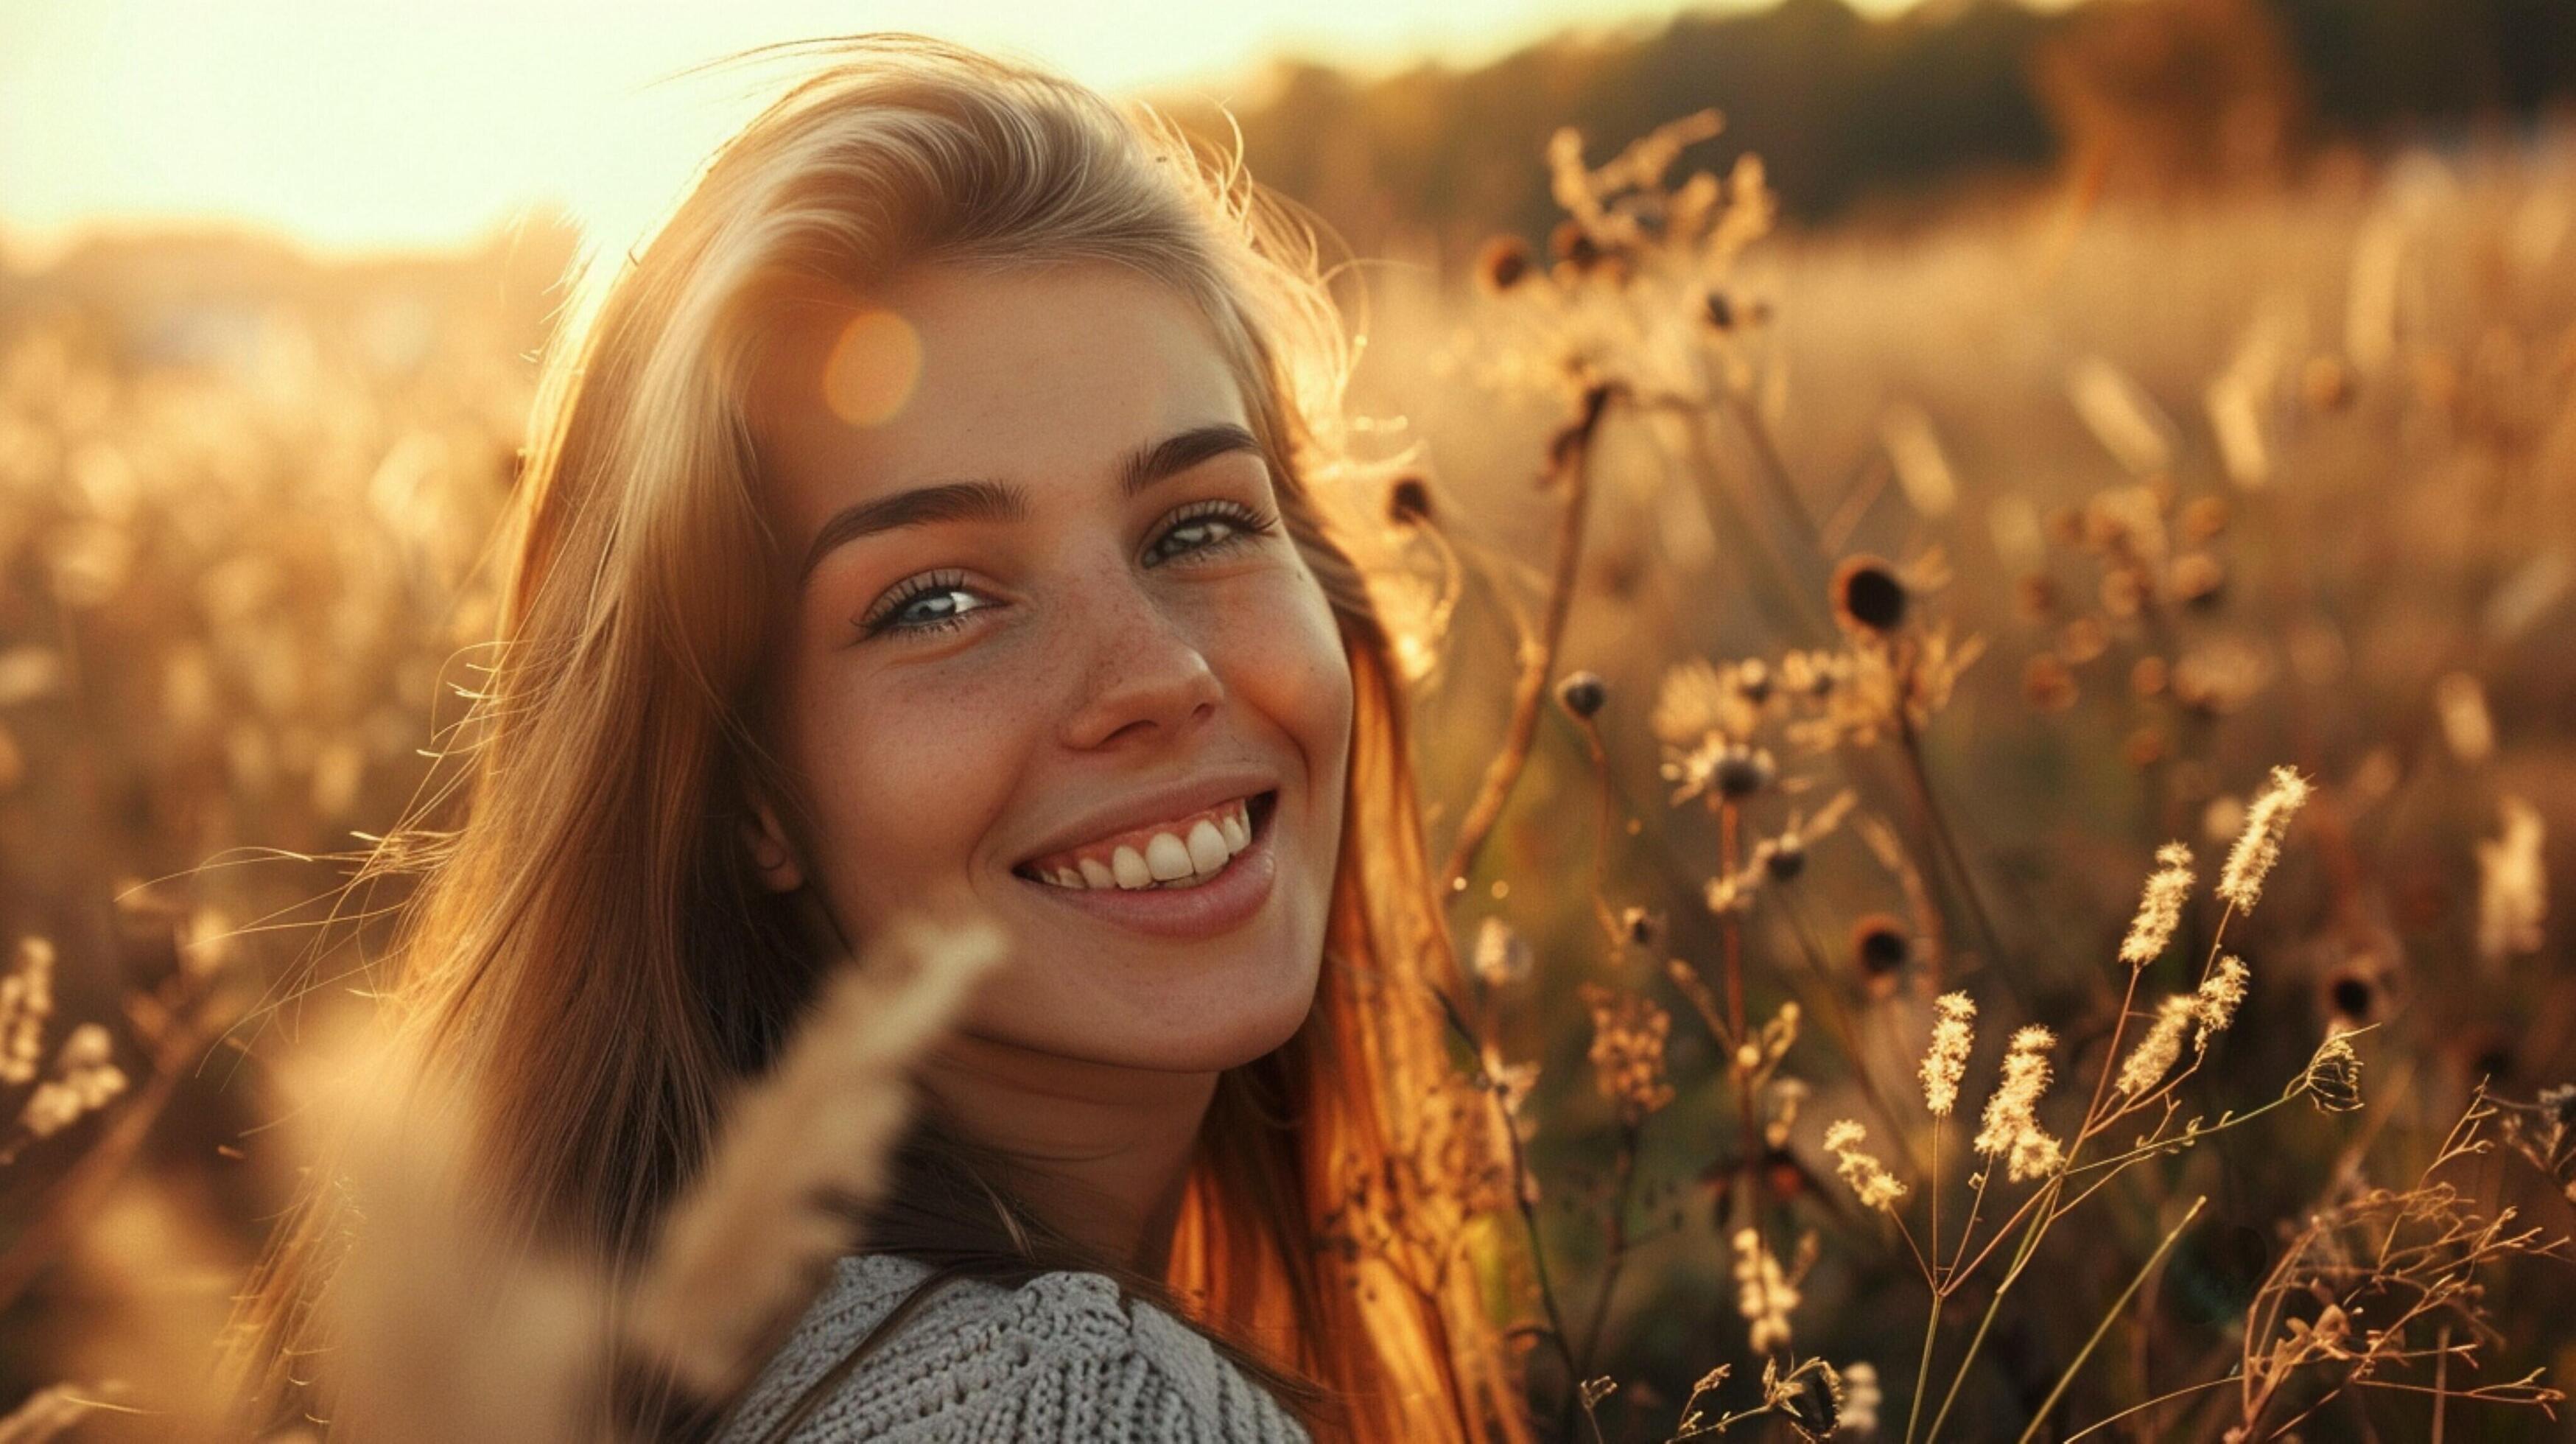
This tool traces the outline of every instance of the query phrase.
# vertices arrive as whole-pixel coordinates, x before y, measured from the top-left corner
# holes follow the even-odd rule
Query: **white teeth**
[[[1237,800],[1224,815],[1196,820],[1185,838],[1169,831],[1153,835],[1141,852],[1132,845],[1120,845],[1106,864],[1092,857],[1076,858],[1076,865],[1037,874],[1044,882],[1074,890],[1117,888],[1130,890],[1177,885],[1189,886],[1221,870],[1230,859],[1250,845],[1251,833],[1247,800]]]
[[[1150,885],[1154,878],[1145,858],[1130,845],[1121,845],[1114,852],[1111,864],[1117,887],[1128,889],[1142,888]]]
[[[1186,845],[1195,873],[1212,873],[1222,867],[1233,853],[1223,834],[1213,822],[1203,818],[1193,826]]]
[[[1145,860],[1155,881],[1170,881],[1188,877],[1198,870],[1190,855],[1187,845],[1171,833],[1156,833],[1147,844]]]

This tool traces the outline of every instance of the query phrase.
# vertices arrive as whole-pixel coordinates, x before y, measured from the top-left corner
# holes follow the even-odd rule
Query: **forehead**
[[[1225,422],[1248,424],[1245,404],[1214,331],[1195,304],[1174,287],[1120,266],[1089,262],[999,269],[924,265],[864,293],[811,284],[786,298],[753,358],[747,409],[769,482],[767,502],[808,531],[831,508],[911,485],[965,478],[1008,479],[1043,494],[1063,486],[1090,487],[1137,448],[1182,430]]]

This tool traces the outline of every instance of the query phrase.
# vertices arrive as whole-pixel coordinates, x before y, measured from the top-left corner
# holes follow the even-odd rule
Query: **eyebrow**
[[[859,538],[891,531],[948,522],[1013,522],[1025,520],[1031,510],[1027,491],[1009,483],[987,479],[965,479],[934,484],[851,505],[830,516],[815,534],[799,572],[799,591],[828,553]],[[1244,426],[1226,423],[1192,428],[1138,449],[1125,460],[1119,485],[1120,500],[1129,500],[1159,481],[1218,456],[1243,451],[1262,453],[1258,439]]]

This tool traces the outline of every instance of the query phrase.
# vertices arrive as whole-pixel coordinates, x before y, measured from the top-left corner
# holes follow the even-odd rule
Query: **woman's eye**
[[[1241,504],[1229,501],[1211,504],[1179,519],[1156,540],[1153,550],[1158,556],[1167,544],[1178,543],[1180,552],[1204,551],[1229,546],[1271,530],[1271,520]]]
[[[887,633],[928,634],[947,631],[957,627],[968,612],[981,609],[980,605],[961,608],[955,600],[960,597],[981,598],[982,594],[967,586],[961,576],[933,575],[906,584],[858,626],[864,636],[873,637]],[[946,610],[936,610],[937,605],[945,603]]]

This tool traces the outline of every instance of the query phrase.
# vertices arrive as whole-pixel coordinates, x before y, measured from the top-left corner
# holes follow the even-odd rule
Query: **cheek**
[[[1014,688],[1006,670],[859,679],[853,668],[850,680],[815,687],[800,705],[800,752],[820,826],[818,867],[830,892],[850,909],[861,926],[880,921],[906,899],[920,897],[923,885],[963,876],[994,819],[1004,811],[1037,715],[1024,686]]]
[[[1318,801],[1338,801],[1352,724],[1353,694],[1348,661],[1333,613],[1318,584],[1301,567],[1264,606],[1235,610],[1229,625],[1230,654],[1241,658],[1236,679],[1255,709],[1286,731],[1300,750],[1318,788]]]

